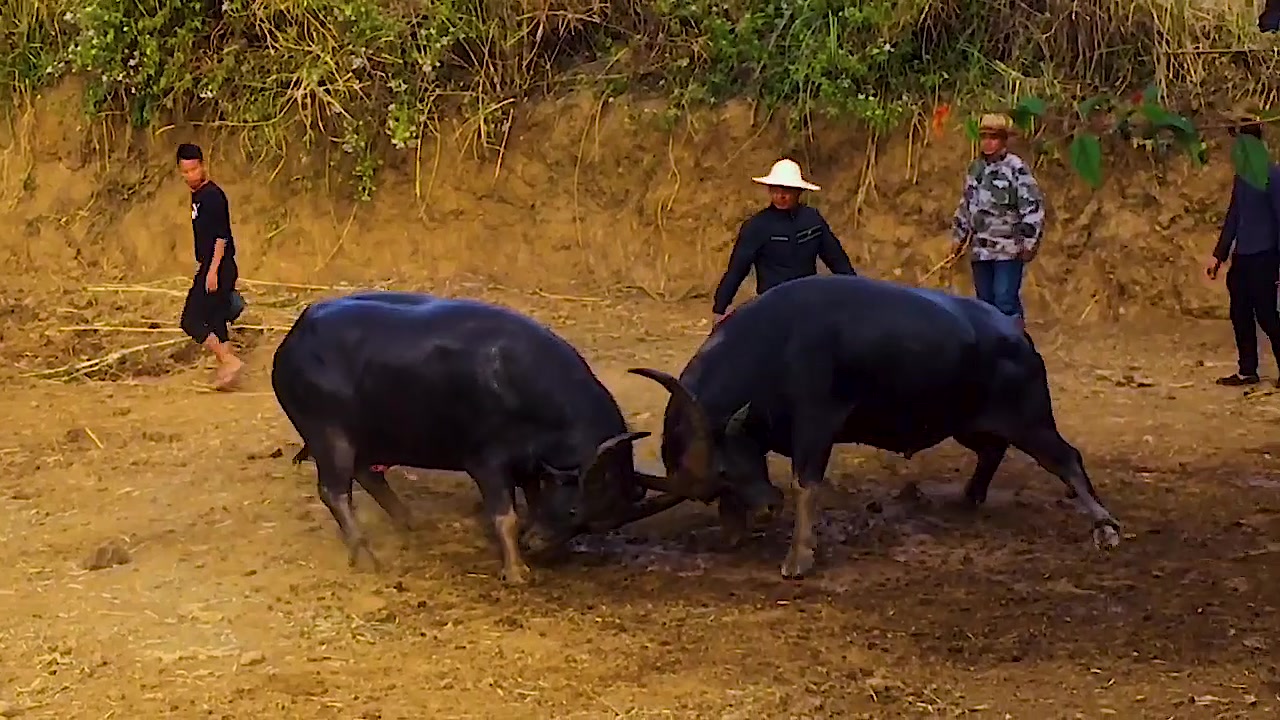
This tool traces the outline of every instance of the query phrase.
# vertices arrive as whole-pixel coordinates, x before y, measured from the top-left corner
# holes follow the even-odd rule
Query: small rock
[[[265,657],[263,653],[259,651],[249,651],[242,654],[239,659],[238,664],[243,667],[249,667],[261,664],[265,661]]]
[[[0,718],[12,718],[17,717],[22,713],[22,709],[15,704],[3,701],[0,701]]]
[[[129,563],[131,559],[130,553],[121,543],[113,540],[103,544],[94,550],[84,561],[82,565],[85,570],[92,571],[100,570]]]

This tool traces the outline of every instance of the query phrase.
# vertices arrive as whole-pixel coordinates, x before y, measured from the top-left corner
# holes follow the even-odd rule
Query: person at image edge
[[[1026,162],[1008,150],[1008,139],[1015,126],[1006,114],[985,114],[979,120],[979,156],[970,164],[963,187],[962,197],[953,218],[953,256],[959,256],[968,248],[971,260],[973,286],[977,297],[1015,319],[1025,332],[1025,313],[1020,293],[1026,265],[1038,254],[1045,228],[1045,206],[1043,194]]]
[[[826,221],[818,210],[801,202],[802,191],[819,191],[820,187],[805,180],[798,164],[791,159],[781,159],[774,164],[768,176],[752,178],[754,182],[767,186],[771,205],[756,213],[741,225],[725,271],[714,294],[712,326],[719,325],[748,273],[754,268],[758,295],[784,282],[817,274],[817,259],[821,259],[833,274],[857,275],[846,252]]]
[[[177,148],[177,160],[180,172],[191,191],[191,212],[195,259],[198,267],[182,311],[180,325],[183,331],[214,354],[218,363],[214,386],[221,390],[230,389],[237,379],[244,365],[234,353],[229,342],[229,324],[237,314],[235,303],[235,286],[238,276],[235,245],[231,230],[228,200],[223,190],[207,177],[202,149],[197,145],[183,143]]]
[[[1238,355],[1238,372],[1215,380],[1217,384],[1227,386],[1244,386],[1258,383],[1259,354],[1256,326],[1260,326],[1270,342],[1274,357],[1280,362],[1280,314],[1277,309],[1277,284],[1280,280],[1280,167],[1271,163],[1267,191],[1261,191],[1250,185],[1238,175],[1234,176],[1228,208],[1219,237],[1205,270],[1209,279],[1216,279],[1223,264],[1229,262],[1226,279],[1229,301],[1229,317],[1233,328]],[[1244,133],[1262,139],[1262,127],[1252,115],[1239,115],[1232,134]]]

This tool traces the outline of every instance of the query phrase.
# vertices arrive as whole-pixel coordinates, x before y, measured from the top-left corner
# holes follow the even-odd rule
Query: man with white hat
[[[784,282],[816,274],[818,258],[835,274],[856,274],[842,245],[818,210],[802,203],[800,199],[803,191],[819,191],[820,187],[805,180],[798,164],[789,158],[776,161],[768,175],[753,178],[754,182],[767,186],[771,204],[742,223],[727,268],[715,292],[713,304],[713,325],[720,322],[746,276],[754,267],[758,295]]]
[[[968,248],[971,258],[973,285],[978,298],[994,306],[1024,327],[1024,312],[1020,294],[1025,265],[1034,258],[1039,249],[1045,222],[1045,205],[1043,195],[1029,168],[1021,158],[1007,150],[1007,142],[1014,125],[1006,114],[985,114],[979,120],[979,142],[980,156],[971,163],[966,176],[961,199],[953,219],[953,238],[957,254]]]

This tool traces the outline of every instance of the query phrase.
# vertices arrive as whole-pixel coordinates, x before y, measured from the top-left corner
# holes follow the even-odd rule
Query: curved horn
[[[607,499],[607,493],[602,492],[608,480],[609,463],[614,453],[624,448],[630,450],[630,442],[650,436],[650,432],[625,432],[608,439],[599,445],[590,464],[584,468],[579,478],[579,490],[583,496],[584,505],[590,509],[588,515],[593,514],[595,508]]]
[[[696,485],[709,486],[713,482],[712,445],[710,423],[703,408],[679,380],[664,372],[648,368],[630,368],[628,372],[653,380],[668,390],[676,407],[678,417],[686,418],[690,429],[683,455],[680,460],[680,466],[673,470],[678,474],[684,475]]]
[[[750,403],[747,403],[732,415],[727,422],[725,428],[725,434],[727,437],[736,435],[742,432],[746,420],[750,411]]]

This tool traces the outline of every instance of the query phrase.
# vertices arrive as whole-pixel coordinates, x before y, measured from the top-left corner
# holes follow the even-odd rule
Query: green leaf
[[[1014,108],[1009,114],[1015,125],[1017,127],[1024,132],[1029,132],[1035,116],[1024,109]]]
[[[1045,101],[1035,97],[1028,96],[1020,99],[1017,105],[1011,110],[1009,114],[1015,125],[1023,131],[1029,131],[1034,120],[1044,115],[1047,110],[1047,105]]]
[[[1197,137],[1193,142],[1187,144],[1187,148],[1193,164],[1196,168],[1202,168],[1207,164],[1208,156],[1206,144]]]
[[[1184,137],[1194,137],[1198,138],[1198,131],[1189,119],[1175,113],[1165,111],[1162,120],[1164,128],[1172,129],[1176,135]]]
[[[1015,108],[1015,111],[1021,110],[1037,118],[1042,117],[1047,111],[1047,103],[1042,99],[1032,96],[1026,96],[1021,99]]]
[[[1078,104],[1077,109],[1081,118],[1087,120],[1092,113],[1098,110],[1104,110],[1110,108],[1113,103],[1109,95],[1101,94],[1084,100]]]
[[[1102,153],[1100,140],[1098,136],[1092,133],[1080,133],[1074,137],[1069,147],[1070,162],[1073,168],[1081,178],[1095,190],[1100,188],[1103,180],[1102,165]]]
[[[1270,157],[1265,144],[1259,139],[1249,134],[1241,133],[1237,137],[1231,149],[1231,156],[1235,171],[1238,176],[1250,185],[1259,190],[1266,190],[1268,185],[1270,165]]]
[[[965,120],[964,125],[965,134],[971,142],[978,142],[980,138],[978,119],[970,117]]]

